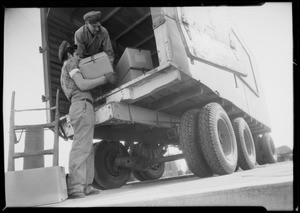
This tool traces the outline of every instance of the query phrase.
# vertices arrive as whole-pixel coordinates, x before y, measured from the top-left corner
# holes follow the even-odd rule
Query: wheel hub
[[[225,156],[228,160],[232,160],[233,156],[233,146],[229,131],[229,130],[227,127],[226,122],[222,119],[221,118],[218,122],[218,135],[219,139],[222,149],[223,152]]]
[[[118,157],[118,153],[115,151],[111,151],[109,152],[108,152],[105,158],[105,166],[107,170],[111,175],[116,176],[118,175],[120,171],[119,167],[115,164],[115,159]]]

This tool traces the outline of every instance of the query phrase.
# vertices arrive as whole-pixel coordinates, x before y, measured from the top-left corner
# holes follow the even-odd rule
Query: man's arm
[[[77,51],[78,55],[80,58],[84,58],[85,46],[83,42],[82,36],[82,32],[80,28],[79,30],[76,31],[74,37],[75,44],[77,45]]]
[[[75,83],[81,91],[85,91],[90,90],[97,86],[102,85],[108,82],[106,76],[102,76],[98,78],[94,79],[84,79],[81,74],[80,72],[76,72],[72,77]]]
[[[108,73],[103,76],[93,79],[84,79],[80,71],[80,70],[76,64],[77,63],[71,62],[69,66],[70,69],[72,67],[71,71],[69,73],[70,77],[74,80],[75,83],[81,91],[85,91],[90,90],[96,87],[97,86],[99,86],[109,82],[110,83],[114,84],[115,83],[117,79],[115,75],[115,73]]]
[[[103,30],[106,36],[105,36],[103,44],[103,51],[107,54],[110,61],[113,66],[114,58],[114,54],[110,38],[108,31],[104,28]]]

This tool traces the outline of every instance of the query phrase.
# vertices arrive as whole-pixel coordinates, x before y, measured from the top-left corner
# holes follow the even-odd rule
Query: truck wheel
[[[266,162],[263,155],[261,147],[261,137],[258,135],[253,135],[254,144],[255,144],[256,157],[256,161],[258,165],[265,165],[266,163]]]
[[[160,178],[163,174],[165,169],[165,163],[162,163],[155,165],[148,169],[149,170],[141,171],[142,176],[146,178],[148,180],[156,180]]]
[[[261,139],[261,146],[262,150],[266,163],[272,164],[277,162],[277,155],[273,140],[269,134],[267,133],[263,135]]]
[[[238,165],[242,168],[240,169],[247,170],[252,169],[255,167],[256,159],[255,147],[251,132],[249,127],[246,122],[243,118],[235,118],[232,123],[235,134],[238,150]]]
[[[145,181],[148,179],[142,175],[141,171],[132,171],[132,176],[133,174],[134,178],[140,181]]]
[[[185,156],[186,162],[191,172],[193,172],[196,176],[201,177],[206,177],[214,175],[206,161],[201,150],[200,145],[198,139],[197,127],[198,117],[200,110],[198,109],[190,109],[183,114],[181,118],[179,129],[179,141],[182,148],[182,151]]]
[[[146,170],[142,171],[134,171],[133,169],[132,173],[135,178],[140,181],[152,180],[156,180],[160,178],[163,174],[165,169],[165,164],[164,162],[159,164],[154,165],[150,168]],[[132,156],[135,156],[136,154],[134,152],[130,155]]]
[[[161,163],[161,164],[154,165],[153,167],[148,169],[149,170],[141,171],[132,171],[133,175],[137,180],[141,181],[152,180],[156,180],[162,177],[163,174],[165,169],[165,163]]]
[[[94,159],[95,167],[95,171],[94,182],[98,183],[93,185],[98,185],[100,189],[108,189],[117,188],[125,185],[129,178],[131,174],[131,170],[127,168],[121,167],[117,167],[114,162],[115,158],[121,156],[125,157],[129,157],[129,154],[124,146],[120,142],[116,142],[100,141],[95,147],[95,154]]]
[[[237,165],[234,172],[237,172],[240,168],[238,164]]]
[[[236,140],[233,128],[230,120],[227,114],[223,109],[218,103],[209,103],[202,108],[199,114],[198,124],[200,144],[206,160],[210,167],[216,174],[223,175],[233,173],[236,169],[238,154]]]

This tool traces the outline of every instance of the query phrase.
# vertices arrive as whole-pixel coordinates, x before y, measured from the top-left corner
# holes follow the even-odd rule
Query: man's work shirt
[[[80,58],[85,58],[101,52],[105,52],[108,56],[111,63],[113,66],[114,56],[113,49],[111,43],[108,31],[102,25],[99,34],[95,35],[95,36],[91,33],[86,25],[85,25],[81,27],[75,32],[75,34],[74,39],[75,43],[78,47],[77,48],[77,52]]]
[[[73,61],[69,59],[70,60],[65,61],[62,68],[61,77],[60,79],[61,83],[62,89],[68,99],[68,100],[72,102],[81,100],[86,98],[91,100],[93,101],[90,91],[81,91],[78,87],[75,82],[72,78],[75,73],[80,71],[78,67]]]

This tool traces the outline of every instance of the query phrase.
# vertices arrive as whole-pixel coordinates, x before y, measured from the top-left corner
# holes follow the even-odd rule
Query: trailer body
[[[261,133],[270,131],[270,124],[256,64],[252,54],[236,28],[222,8],[199,7],[135,8],[41,8],[43,47],[48,51],[44,51],[45,95],[47,99],[47,105],[51,105],[55,99],[55,89],[61,89],[59,80],[61,68],[57,55],[59,43],[63,40],[73,41],[74,33],[78,28],[84,24],[82,17],[84,13],[90,10],[101,10],[103,15],[102,25],[109,31],[116,56],[116,62],[126,47],[131,47],[150,50],[153,63],[155,68],[141,76],[110,91],[96,99],[104,106],[96,108],[96,125],[107,125],[108,121],[103,119],[105,113],[106,104],[113,102],[120,104],[124,103],[156,112],[160,112],[179,117],[187,109],[196,105],[203,105],[211,101],[218,101],[231,116],[241,114],[250,122],[252,129]],[[70,104],[61,90],[61,115],[67,116]],[[121,118],[124,122],[123,129],[128,129],[127,123],[143,124],[143,122],[131,121]],[[71,136],[73,132],[66,129],[66,134]],[[51,121],[52,117],[50,114],[46,117]],[[123,122],[119,121],[117,130]],[[159,126],[157,119],[154,126]]]
[[[52,106],[55,100],[55,90],[60,89],[61,136],[65,138],[72,138],[74,132],[70,122],[68,114],[70,103],[62,92],[60,84],[60,76],[62,64],[59,62],[57,54],[60,43],[65,40],[73,43],[75,31],[84,24],[83,15],[87,12],[93,10],[99,10],[103,13],[101,23],[109,32],[115,55],[114,67],[127,47],[150,51],[153,68],[131,80],[113,87],[105,85],[101,87],[101,94],[94,98],[95,120],[94,138],[104,141],[96,145],[95,161],[99,161],[95,168],[99,174],[105,174],[110,172],[103,170],[103,156],[105,151],[120,152],[121,157],[115,159],[114,165],[131,169],[138,180],[157,179],[162,175],[164,167],[162,163],[178,159],[185,158],[195,174],[199,176],[205,176],[212,175],[211,169],[218,174],[227,174],[233,172],[237,164],[237,154],[236,141],[231,124],[245,129],[235,137],[245,134],[243,140],[246,157],[252,161],[244,168],[251,169],[255,163],[255,153],[258,149],[251,139],[271,131],[270,123],[257,67],[255,60],[249,49],[227,14],[225,8],[210,7],[97,7],[95,8],[41,8],[42,38],[43,46],[41,50],[44,60],[45,94],[46,105]],[[198,111],[193,109],[203,109],[201,116],[208,116],[211,110],[219,109],[217,120],[210,124],[200,121],[197,125],[189,118],[197,115]],[[219,153],[208,149],[211,143],[200,137],[211,134],[217,134],[212,137],[218,148],[222,149],[221,153],[229,167],[221,168],[223,163],[216,158],[209,156]],[[163,157],[167,145],[175,145],[185,149],[185,153],[175,156]],[[98,181],[102,188],[112,188],[122,186],[130,176],[126,171],[125,176],[112,183],[103,183],[103,179]],[[131,154],[121,155],[127,152],[124,147],[115,150],[115,143],[123,140],[126,149],[130,150]],[[260,139],[270,147],[270,136],[265,136]],[[206,143],[205,152],[200,150],[198,143]],[[274,155],[265,144],[265,149],[269,150],[270,158],[273,162]],[[52,121],[55,115],[47,114],[47,120]],[[198,136],[198,130],[200,124],[204,125]],[[182,137],[184,129],[190,132]],[[205,155],[206,160],[200,159],[199,155]],[[193,139],[189,138],[191,134],[197,134]],[[218,129],[215,131],[208,130],[208,127]],[[220,163],[220,168],[211,168]],[[220,139],[227,141],[225,145]],[[203,161],[210,163],[208,167]]]

